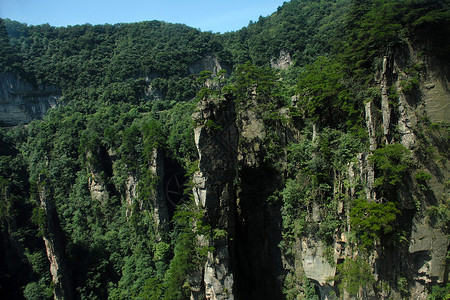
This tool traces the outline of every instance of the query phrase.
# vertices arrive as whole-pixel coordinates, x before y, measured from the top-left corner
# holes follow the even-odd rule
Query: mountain
[[[450,10],[447,1],[415,0],[320,1],[290,0],[273,13],[236,32],[215,35],[182,25],[155,21],[130,24],[69,26],[56,28],[48,25],[30,26],[9,19],[0,20],[0,217],[1,223],[0,298],[8,299],[438,299],[449,298],[449,115],[450,41]]]

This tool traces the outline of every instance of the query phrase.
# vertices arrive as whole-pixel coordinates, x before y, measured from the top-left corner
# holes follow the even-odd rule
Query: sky
[[[56,27],[89,23],[93,25],[106,23],[111,24],[158,20],[173,23],[181,23],[204,31],[221,32],[221,33],[238,30],[248,25],[250,21],[257,21],[260,16],[268,16],[277,10],[286,0],[211,0],[207,1],[193,0],[69,0],[0,0],[0,18],[7,18],[32,25],[49,24]]]

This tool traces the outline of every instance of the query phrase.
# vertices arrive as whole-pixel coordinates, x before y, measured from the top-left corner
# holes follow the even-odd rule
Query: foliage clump
[[[347,259],[342,263],[337,266],[338,271],[337,280],[339,280],[339,287],[341,291],[346,291],[352,296],[357,296],[361,290],[364,294],[364,290],[370,287],[375,281],[371,268],[368,261],[359,256],[354,259],[350,258]]]
[[[383,147],[376,149],[370,157],[369,159],[374,165],[378,173],[374,184],[376,188],[380,188],[389,189],[395,186],[401,182],[403,177],[408,169],[410,163],[409,150],[399,143],[389,144]]]
[[[365,199],[359,198],[355,200],[350,212],[350,222],[354,233],[361,247],[366,248],[371,248],[379,241],[381,237],[385,236],[393,232],[395,228],[397,217],[400,213],[394,202],[382,203],[373,201],[369,202]]]

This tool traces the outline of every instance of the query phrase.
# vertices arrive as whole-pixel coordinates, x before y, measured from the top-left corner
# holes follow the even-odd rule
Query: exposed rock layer
[[[235,114],[233,101],[205,99],[199,103],[199,110],[193,117],[199,126],[195,130],[195,140],[199,153],[199,171],[194,174],[194,195],[196,204],[206,210],[208,220],[213,228],[225,231],[225,235],[214,241],[215,254],[209,252],[204,271],[203,283],[207,299],[234,299],[235,292],[234,287],[234,274],[232,266],[232,257],[234,249],[235,227],[235,213],[233,185],[236,169],[237,129],[235,123]],[[205,120],[215,121],[215,126],[210,126]]]
[[[26,124],[36,119],[42,119],[48,109],[56,107],[58,104],[58,100],[62,94],[61,89],[55,86],[36,86],[17,78],[11,74],[0,73],[0,125],[5,126],[13,126],[21,124]]]

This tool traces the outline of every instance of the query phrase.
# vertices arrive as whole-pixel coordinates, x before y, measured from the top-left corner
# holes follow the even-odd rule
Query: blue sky
[[[266,16],[276,11],[278,7],[282,5],[285,0],[213,0],[206,1],[192,0],[83,0],[0,0],[0,18],[7,18],[29,24],[37,25],[47,23],[53,26],[63,26],[89,23],[93,24],[113,24],[123,22],[136,22],[150,20],[159,20],[174,23],[181,23],[204,31],[225,32],[238,30],[247,25],[250,20],[257,21],[260,16]]]

